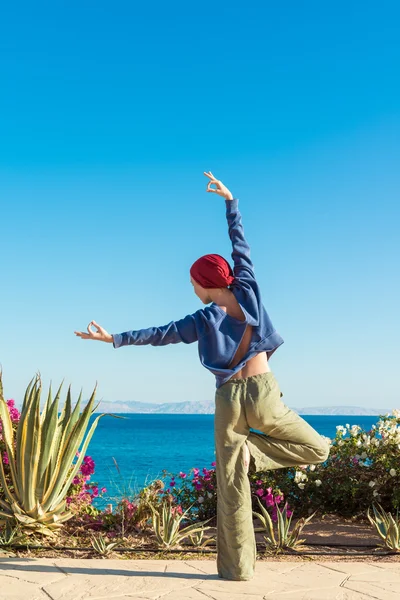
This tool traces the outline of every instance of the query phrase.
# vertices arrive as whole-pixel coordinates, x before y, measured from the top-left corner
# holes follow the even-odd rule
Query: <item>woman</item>
[[[322,437],[298,415],[282,403],[279,386],[268,364],[270,356],[284,342],[274,328],[263,305],[250,256],[250,249],[245,239],[237,200],[223,184],[209,172],[204,173],[208,180],[207,192],[217,194],[225,199],[229,235],[232,242],[233,271],[224,257],[212,254],[199,258],[190,269],[191,281],[196,294],[207,307],[178,321],[173,321],[164,326],[131,331],[112,335],[92,320],[85,332],[74,332],[78,337],[113,343],[114,347],[149,344],[157,346],[180,342],[191,343],[197,341],[201,363],[216,376],[215,419],[216,473],[217,481],[217,565],[219,577],[231,580],[250,580],[255,573],[256,547],[252,515],[252,505],[248,470],[260,471],[323,462],[328,458],[329,447]]]

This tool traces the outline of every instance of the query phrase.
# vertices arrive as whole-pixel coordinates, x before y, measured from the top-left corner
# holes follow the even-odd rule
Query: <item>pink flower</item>
[[[293,512],[293,510],[292,512],[289,508],[287,511],[287,517],[290,518],[292,516]]]
[[[101,489],[101,494],[105,494],[107,491],[108,490],[104,487],[102,488]]]
[[[10,399],[6,401],[7,406],[10,408],[14,407],[15,403],[13,399]]]
[[[180,471],[179,476],[181,479],[185,479],[187,476],[187,474],[182,472],[181,473]]]
[[[260,488],[254,493],[260,497],[262,497],[264,493],[264,490]]]
[[[171,486],[169,487],[174,487],[176,484],[177,483],[173,480],[172,480],[169,485]]]
[[[197,476],[199,474],[199,470],[198,468],[194,468],[193,471],[194,476]]]
[[[73,479],[72,483],[74,484],[72,485],[77,485],[79,484],[81,480],[80,480],[79,476],[75,476]]]
[[[275,496],[275,502],[276,504],[280,504],[282,502],[283,498],[283,496],[278,494],[278,495]]]
[[[263,499],[267,507],[269,507],[274,506],[276,510],[273,494],[269,493],[266,495],[265,495]]]
[[[263,481],[262,480],[258,480],[257,479],[256,484],[260,486],[263,485]]]
[[[90,456],[85,456],[82,464],[80,468],[81,473],[84,475],[89,476],[93,474],[95,469],[95,464],[93,460]]]
[[[9,460],[7,452],[4,452],[3,455],[3,464],[7,465],[9,464]]]
[[[211,464],[211,466],[215,467],[216,465],[216,461],[213,461]]]
[[[97,497],[99,495],[99,491],[97,486],[94,486],[92,489],[92,491],[93,497]]]

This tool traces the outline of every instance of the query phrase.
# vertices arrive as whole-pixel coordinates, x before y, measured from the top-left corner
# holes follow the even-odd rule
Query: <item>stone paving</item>
[[[300,562],[258,561],[254,580],[239,582],[225,581],[217,577],[215,560],[149,560],[55,559],[5,558],[0,560],[0,600],[122,600],[126,599],[169,600],[369,600],[398,600],[400,596],[400,562],[332,562],[326,561]]]

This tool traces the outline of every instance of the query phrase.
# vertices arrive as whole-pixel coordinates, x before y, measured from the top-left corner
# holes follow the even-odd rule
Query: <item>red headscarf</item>
[[[215,254],[208,254],[198,259],[192,266],[190,270],[191,277],[200,285],[204,288],[222,288],[230,286],[234,280],[234,276],[231,268],[229,264],[222,256]]]

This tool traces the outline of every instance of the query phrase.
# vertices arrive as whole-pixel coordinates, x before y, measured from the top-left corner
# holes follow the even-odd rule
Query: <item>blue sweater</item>
[[[215,375],[217,388],[223,385],[237,372],[244,367],[249,359],[262,352],[266,352],[268,358],[284,341],[276,331],[262,303],[260,291],[255,277],[253,265],[250,258],[250,249],[245,239],[241,217],[238,207],[238,199],[226,200],[226,215],[233,249],[232,254],[235,280],[230,287],[245,316],[245,321],[241,321],[229,315],[215,303],[177,321],[173,321],[163,326],[131,331],[113,335],[113,344],[115,348],[128,345],[146,345],[161,346],[183,342],[189,344],[197,341],[200,360],[203,366]],[[248,351],[240,362],[233,368],[228,368],[239,346],[248,324],[252,326],[252,336]]]

